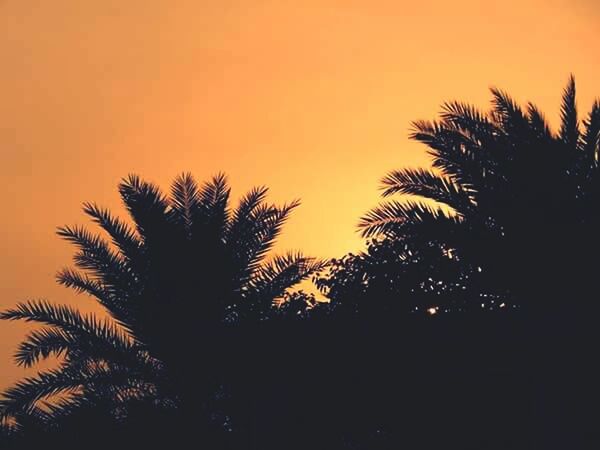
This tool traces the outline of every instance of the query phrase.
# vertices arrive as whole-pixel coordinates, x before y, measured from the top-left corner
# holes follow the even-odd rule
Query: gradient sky
[[[407,140],[410,120],[434,117],[443,101],[457,99],[488,106],[490,85],[506,89],[519,101],[534,100],[556,124],[561,91],[571,71],[577,77],[580,109],[587,112],[595,95],[600,95],[600,10],[593,0],[418,1],[350,0],[126,0],[0,0],[0,180],[4,202],[0,238],[0,309],[30,298],[45,298],[89,308],[92,302],[54,284],[54,272],[71,262],[72,248],[54,236],[57,225],[86,223],[80,203],[91,200],[122,212],[115,185],[131,171],[165,187],[180,171],[192,171],[200,181],[222,170],[230,176],[235,198],[255,184],[269,185],[272,200],[280,202],[300,197],[303,203],[284,230],[280,248],[299,249],[319,257],[339,256],[362,247],[355,227],[359,216],[378,202],[378,181],[389,169],[427,164],[423,147]],[[25,329],[21,324],[0,323],[0,389],[24,374],[9,359]]]

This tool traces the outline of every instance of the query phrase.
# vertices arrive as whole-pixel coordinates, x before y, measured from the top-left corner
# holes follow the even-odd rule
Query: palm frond
[[[30,412],[38,401],[44,398],[61,393],[67,393],[74,392],[80,389],[86,382],[90,381],[84,374],[63,368],[51,369],[39,373],[33,377],[28,377],[16,383],[15,385],[4,391],[3,397],[0,401],[0,407],[3,411],[3,414]]]
[[[481,184],[486,168],[489,164],[484,153],[482,153],[478,142],[474,141],[454,126],[446,123],[423,121],[417,121],[412,123],[413,129],[410,138],[426,144],[429,148],[428,152],[433,158],[433,167],[441,170],[464,188],[470,191],[475,189],[477,185]]]
[[[526,116],[522,110],[514,100],[505,92],[494,87],[490,89],[493,98],[492,101],[493,109],[491,116],[506,133],[509,136],[514,139],[522,139],[527,137],[530,131],[529,124]]]
[[[9,320],[19,320],[44,324],[61,330],[80,340],[81,345],[89,345],[88,350],[93,354],[105,350],[126,355],[134,348],[129,337],[114,324],[107,321],[101,321],[93,316],[85,316],[76,310],[67,306],[53,304],[46,301],[31,301],[24,303],[19,303],[15,308],[3,311],[0,315],[0,319]]]
[[[233,275],[241,287],[259,266],[266,255],[272,248],[290,214],[300,204],[299,200],[279,207],[268,205],[260,205],[251,212],[245,229],[240,228],[238,236],[232,236],[234,240],[229,243],[230,252],[236,256],[231,263],[235,264]]]
[[[47,358],[52,355],[59,356],[68,352],[77,346],[77,341],[71,334],[60,328],[52,327],[31,331],[20,344],[15,354],[15,360],[18,365],[25,367],[30,367],[42,359]]]
[[[97,407],[91,399],[77,395],[63,395],[62,397],[55,399],[51,402],[43,402],[43,408],[45,409],[47,416],[49,422],[56,422],[61,418],[65,418],[71,416],[75,413],[86,407]]]
[[[0,404],[3,415],[30,413],[40,401],[50,397],[81,393],[88,391],[96,391],[96,395],[114,395],[115,389],[119,389],[119,386],[127,385],[137,381],[129,370],[119,367],[110,367],[105,365],[91,364],[81,365],[64,365],[56,369],[50,369],[19,381],[15,385],[4,391]]]
[[[23,320],[29,322],[34,322],[41,323],[52,326],[79,327],[85,321],[79,312],[69,307],[61,305],[56,305],[46,301],[41,300],[39,301],[31,301],[17,304],[15,308],[6,310],[0,313],[0,319],[5,320]]]
[[[269,188],[263,186],[252,188],[240,201],[238,206],[234,210],[228,226],[226,237],[227,242],[232,242],[236,240],[238,235],[246,229],[248,225],[249,218],[252,212],[264,202]]]
[[[90,398],[83,395],[77,392],[64,392],[57,398],[52,398],[52,401],[40,400],[30,411],[25,414],[21,414],[18,418],[19,423],[27,422],[30,416],[35,415],[37,423],[42,422],[46,428],[59,428],[62,422],[68,420],[78,414],[82,414],[85,410],[89,411],[93,410],[95,413],[95,418],[104,411],[100,411],[101,406]]]
[[[132,306],[127,300],[127,296],[122,293],[116,295],[114,290],[106,287],[99,281],[88,276],[88,275],[69,268],[65,268],[57,273],[56,278],[57,282],[66,287],[74,289],[78,293],[85,293],[97,299],[99,303],[108,310],[115,320],[125,327],[130,328],[134,319]]]
[[[262,265],[253,275],[252,279],[248,282],[248,292],[246,300],[250,300],[257,304],[270,308],[275,300],[281,297],[285,292],[289,288],[304,280],[325,267],[326,262],[307,257],[298,252],[289,252],[288,254],[276,256],[267,263]]]
[[[197,183],[190,173],[183,173],[176,178],[172,184],[171,189],[170,206],[177,219],[189,232],[193,222],[193,212],[198,206],[200,199],[200,194]]]
[[[148,240],[158,239],[169,227],[168,217],[169,205],[166,199],[160,191],[158,187],[151,183],[145,182],[135,175],[131,175],[121,181],[119,185],[119,191],[122,199],[127,209],[131,215],[136,225],[137,231],[146,245]]]
[[[576,148],[579,137],[578,119],[576,105],[576,90],[574,77],[571,74],[568,83],[563,92],[561,110],[561,124],[559,136],[564,143],[572,149]]]
[[[460,102],[447,102],[442,105],[442,111],[439,116],[446,125],[451,125],[465,134],[474,141],[480,144],[488,143],[497,137],[499,133],[498,129],[489,119],[487,115],[478,110],[475,106]]]
[[[450,207],[460,214],[464,214],[474,206],[469,194],[458,184],[454,182],[451,178],[443,176],[428,170],[420,169],[404,169],[390,172],[383,178],[382,182],[384,190],[383,196],[389,196],[397,193],[414,195],[424,197],[446,205]]]
[[[230,218],[229,202],[230,188],[225,174],[219,173],[209,181],[203,184],[198,193],[198,203],[196,208],[192,210],[193,215],[192,218],[193,224],[191,233],[195,238],[199,238],[204,242],[211,240],[215,243],[220,243],[224,238]]]
[[[92,220],[105,230],[111,238],[113,243],[117,246],[123,257],[132,262],[136,261],[140,256],[142,243],[139,238],[131,228],[125,223],[111,214],[109,210],[102,208],[95,204],[86,202],[83,209],[86,214],[92,218]]]
[[[69,268],[64,268],[57,273],[56,278],[58,283],[66,287],[74,289],[77,293],[85,293],[97,299],[104,305],[111,302],[110,295],[106,290],[102,283],[89,277],[88,275]]]
[[[219,173],[208,182],[203,185],[198,194],[199,196],[199,201],[206,207],[211,208],[219,204],[227,203],[230,195],[230,190],[226,175],[223,173]]]
[[[527,117],[530,125],[536,134],[538,138],[549,139],[552,135],[550,128],[543,113],[539,110],[537,106],[530,102],[529,102],[527,106]]]
[[[414,233],[417,226],[419,230],[425,231],[424,226],[434,226],[441,223],[445,226],[449,224],[456,225],[460,223],[461,219],[457,216],[452,216],[441,208],[432,207],[424,203],[420,202],[407,201],[403,202],[395,201],[389,201],[378,206],[370,211],[367,215],[363,217],[359,223],[359,227],[362,231],[362,237],[373,237],[379,235],[397,236],[403,233],[409,234]],[[426,234],[431,235],[431,231]]]
[[[105,286],[110,286],[119,296],[125,296],[137,283],[136,275],[132,270],[125,260],[121,258],[118,254],[111,250],[107,242],[81,227],[73,227],[65,226],[58,229],[57,234],[66,240],[74,244],[79,248],[79,252],[75,253],[74,259],[76,266],[93,274],[96,278],[100,279]]]
[[[588,116],[584,121],[585,131],[582,137],[582,149],[586,160],[590,163],[597,165],[600,157],[600,100],[596,99],[593,104],[592,108]]]

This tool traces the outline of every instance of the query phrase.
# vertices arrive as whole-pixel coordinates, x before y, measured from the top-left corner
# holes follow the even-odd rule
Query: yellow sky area
[[[423,147],[407,140],[410,120],[433,118],[443,100],[462,99],[485,107],[489,101],[488,86],[495,85],[509,90],[518,100],[534,100],[556,123],[560,94],[570,71],[577,76],[581,111],[587,111],[595,94],[600,96],[600,15],[592,0],[423,1],[415,2],[372,0],[234,1],[80,0],[0,0],[0,177],[4,203],[0,239],[0,308],[28,298],[46,298],[90,308],[91,302],[55,285],[54,273],[69,262],[73,250],[53,234],[57,225],[86,223],[80,207],[83,201],[94,201],[121,212],[116,187],[119,179],[132,171],[167,188],[172,178],[182,171],[192,171],[201,181],[221,170],[230,176],[235,198],[255,184],[269,185],[272,200],[280,202],[300,197],[303,203],[286,227],[279,248],[299,249],[319,257],[341,256],[362,246],[355,227],[360,215],[378,202],[378,181],[389,169],[427,164]],[[0,323],[0,388],[23,374],[8,359],[26,327]]]

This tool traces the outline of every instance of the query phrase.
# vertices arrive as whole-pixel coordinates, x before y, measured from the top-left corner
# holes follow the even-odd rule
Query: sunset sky
[[[55,271],[70,263],[72,248],[54,235],[58,225],[87,223],[80,209],[83,201],[94,201],[122,213],[116,188],[119,179],[133,172],[166,188],[178,173],[189,170],[201,181],[223,170],[231,180],[234,200],[253,185],[269,185],[272,201],[282,202],[301,197],[302,203],[286,227],[278,248],[299,249],[318,257],[333,257],[362,248],[356,227],[359,216],[377,203],[379,179],[390,169],[427,164],[423,147],[408,140],[410,120],[434,118],[442,101],[457,99],[488,106],[490,85],[508,90],[518,101],[535,101],[556,125],[561,92],[571,71],[577,78],[580,112],[588,112],[594,96],[600,95],[600,11],[595,0],[445,0],[395,1],[373,0],[0,0],[0,179],[4,200],[0,239],[0,309],[25,299],[44,298],[89,308],[92,302],[54,284]],[[24,374],[9,359],[25,329],[21,324],[0,323],[0,389]]]

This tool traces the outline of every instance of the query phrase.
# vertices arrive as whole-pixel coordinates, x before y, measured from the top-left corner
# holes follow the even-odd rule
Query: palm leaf
[[[53,327],[30,332],[20,344],[15,354],[15,360],[18,365],[26,367],[30,367],[41,359],[45,359],[52,355],[59,356],[68,352],[77,347],[77,339],[71,334],[59,328]]]
[[[438,169],[461,185],[467,190],[474,190],[477,185],[481,185],[487,163],[479,147],[479,143],[472,139],[452,124],[424,121],[417,121],[412,123],[413,129],[409,137],[425,144],[430,148],[428,152],[433,158],[433,166]]]
[[[272,248],[291,212],[300,204],[298,200],[279,208],[271,205],[260,205],[251,212],[247,224],[247,228],[239,232],[234,241],[235,245],[230,244],[230,250],[235,256],[232,262],[234,265],[233,276],[239,286],[243,285],[251,275],[260,265],[265,256]]]
[[[140,258],[140,253],[142,244],[135,232],[126,224],[119,219],[113,216],[108,210],[93,203],[84,203],[84,212],[91,217],[93,221],[102,227],[109,235],[114,243],[120,251],[122,256],[128,260],[133,262]]]
[[[397,193],[421,196],[446,205],[452,208],[457,212],[461,214],[465,214],[474,207],[473,203],[469,195],[462,187],[451,179],[427,170],[421,169],[406,169],[389,172],[382,180],[384,189],[383,196],[389,196]]]
[[[262,266],[254,273],[252,278],[248,284],[248,294],[246,294],[246,301],[250,301],[256,305],[262,305],[262,308],[270,308],[275,300],[283,296],[286,290],[324,268],[326,263],[312,258],[306,257],[298,252],[290,252],[284,255],[276,256],[270,261]]]
[[[255,187],[248,192],[240,201],[238,207],[234,209],[231,220],[230,220],[225,238],[228,243],[241,242],[240,235],[243,234],[247,229],[251,213],[263,203],[266,197],[268,190],[266,187]]]
[[[82,227],[71,227],[65,226],[58,229],[57,234],[77,246],[79,250],[74,257],[75,264],[82,269],[88,271],[101,281],[106,288],[110,287],[117,295],[125,297],[136,285],[138,281],[138,277],[124,259],[110,249],[109,244],[98,236],[93,235]]]
[[[44,324],[59,329],[75,338],[81,339],[81,344],[89,344],[91,351],[95,347],[98,351],[106,349],[110,351],[117,351],[121,354],[127,354],[134,348],[128,336],[113,324],[107,321],[100,321],[93,316],[84,316],[72,308],[62,305],[55,305],[45,301],[31,301],[24,303],[19,303],[16,308],[10,309],[0,313],[0,319],[9,320],[23,320],[27,322],[34,322]]]
[[[525,115],[522,110],[512,98],[505,92],[494,87],[490,89],[493,98],[492,100],[493,110],[491,115],[506,133],[513,138],[522,138],[528,135],[529,129],[529,124]]]
[[[169,204],[158,188],[154,184],[142,181],[137,175],[131,175],[121,181],[119,185],[119,191],[122,199],[127,209],[135,222],[137,231],[147,246],[153,241],[159,240],[167,230],[171,230],[168,219]]]
[[[171,195],[169,203],[178,222],[185,227],[188,232],[191,232],[191,227],[193,223],[193,212],[198,206],[200,199],[200,195],[197,183],[190,173],[185,173],[178,176],[174,181],[171,188]]]
[[[599,150],[600,142],[600,100],[595,100],[588,116],[584,121],[585,131],[582,138],[582,149],[586,160],[593,165],[597,165],[599,158],[600,148]]]
[[[66,287],[74,289],[77,293],[86,293],[100,301],[105,306],[112,303],[112,298],[101,282],[91,278],[88,275],[69,268],[65,268],[57,273],[56,278],[58,283]]]
[[[208,182],[203,185],[198,194],[200,203],[201,203],[210,210],[216,205],[220,205],[228,202],[230,191],[226,175],[223,173],[219,173]]]
[[[96,279],[91,278],[86,274],[67,268],[58,272],[56,276],[57,282],[66,287],[74,289],[77,293],[85,293],[93,297],[110,312],[111,316],[121,325],[131,331],[136,319],[134,315],[136,305],[132,304],[131,292],[124,293],[120,292],[117,293],[109,287],[104,286],[101,282]]]
[[[552,135],[548,124],[544,115],[533,103],[529,102],[527,106],[527,117],[530,125],[536,134],[538,138],[547,139],[551,139]]]
[[[454,102],[447,102],[442,105],[442,110],[440,116],[447,127],[451,126],[465,134],[472,140],[481,145],[490,143],[499,136],[499,129],[491,122],[487,116],[472,105],[456,101]]]
[[[205,245],[211,245],[207,242],[213,241],[213,246],[221,244],[224,239],[230,217],[229,204],[230,189],[225,174],[219,173],[208,182],[202,185],[198,193],[198,201],[195,207],[192,211],[192,219],[193,225],[191,230],[194,238]]]
[[[576,90],[574,77],[571,74],[568,83],[563,92],[561,111],[561,125],[559,135],[561,139],[569,148],[574,149],[576,148],[579,136],[578,122],[576,104]]]
[[[380,205],[372,210],[359,221],[359,226],[362,230],[363,237],[373,237],[378,235],[397,236],[404,234],[413,234],[420,231],[432,238],[435,238],[435,231],[441,224],[447,229],[449,225],[453,227],[461,223],[461,219],[457,216],[453,216],[439,207],[433,207],[421,202],[405,201],[406,202],[390,201]],[[438,237],[443,240],[443,234]]]
[[[40,373],[36,376],[32,377],[28,377],[18,382],[3,393],[3,398],[0,402],[0,407],[5,415],[14,413],[25,412],[30,412],[34,407],[37,401],[47,397],[61,393],[67,394],[78,390],[88,381],[87,377],[80,372],[76,372],[62,367],[58,369],[51,369]]]
[[[0,407],[3,415],[28,413],[32,411],[38,402],[52,396],[73,394],[80,393],[86,390],[97,390],[100,395],[109,395],[114,393],[114,389],[121,385],[130,384],[135,381],[130,371],[122,368],[97,365],[64,365],[57,369],[50,369],[35,376],[26,378],[18,382],[4,392],[3,397],[0,401]]]

